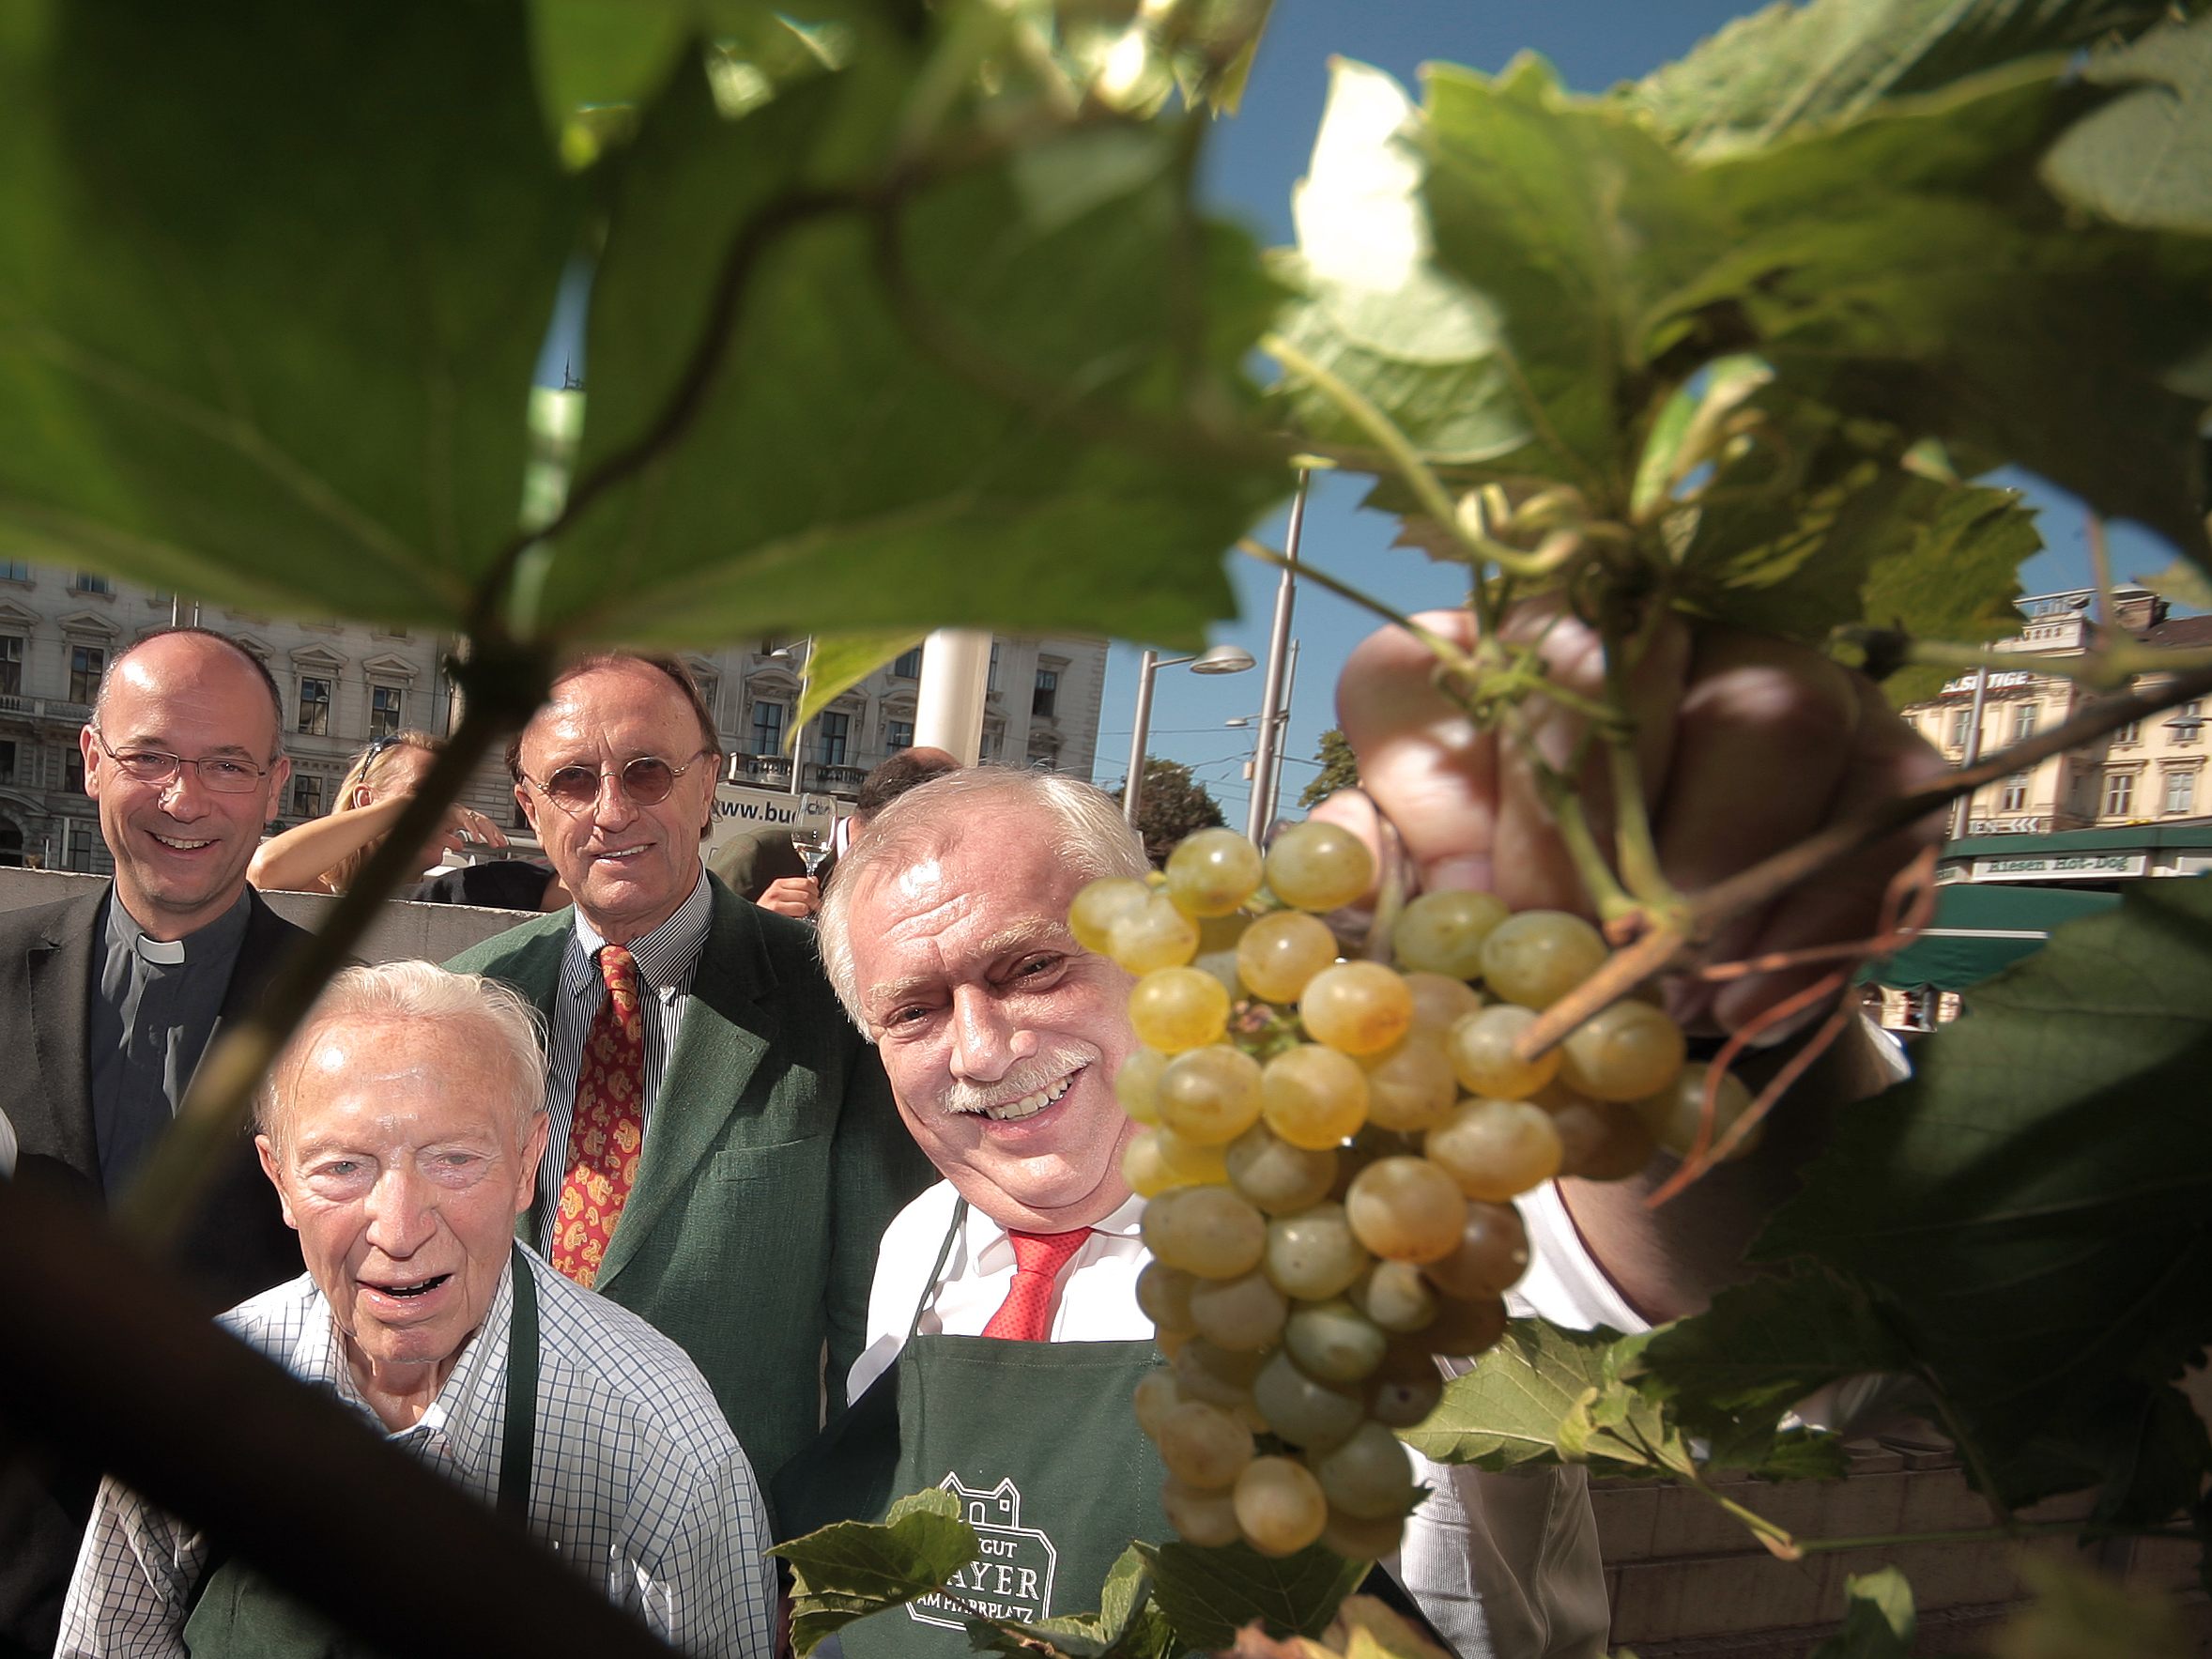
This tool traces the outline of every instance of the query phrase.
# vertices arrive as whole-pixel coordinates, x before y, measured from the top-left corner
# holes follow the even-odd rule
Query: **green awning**
[[[1956,883],[1941,887],[1931,924],[1913,944],[1866,977],[1887,986],[1908,988],[1927,985],[1952,991],[1979,983],[2013,962],[2041,948],[2052,929],[2074,918],[2117,905],[2116,894],[1990,883]]]

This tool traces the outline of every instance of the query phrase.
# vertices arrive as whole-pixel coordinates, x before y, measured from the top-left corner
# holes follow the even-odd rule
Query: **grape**
[[[1184,1398],[1172,1369],[1161,1367],[1147,1373],[1138,1383],[1133,1392],[1135,1413],[1140,1426],[1147,1436],[1157,1439],[1160,1426],[1167,1413],[1182,1403]]]
[[[1143,975],[1188,963],[1195,954],[1199,942],[1199,928],[1162,896],[1148,893],[1144,904],[1118,915],[1109,930],[1107,955],[1129,973]]]
[[[1404,1517],[1413,1506],[1416,1498],[1412,1461],[1406,1448],[1387,1427],[1373,1421],[1362,1424],[1344,1444],[1314,1460],[1313,1467],[1331,1508],[1359,1519]]]
[[[1140,1048],[1131,1053],[1115,1072],[1114,1091],[1128,1115],[1138,1123],[1150,1125],[1159,1123],[1158,1090],[1160,1080],[1170,1057],[1150,1049]]]
[[[1237,1543],[1240,1535],[1232,1492],[1226,1490],[1211,1491],[1193,1489],[1172,1478],[1163,1482],[1161,1496],[1163,1512],[1178,1536],[1189,1543],[1205,1547],[1221,1547]]]
[[[1550,1083],[1560,1068],[1560,1056],[1556,1049],[1531,1061],[1521,1061],[1513,1052],[1514,1044],[1538,1017],[1531,1009],[1513,1005],[1498,1005],[1483,1008],[1452,1025],[1448,1038],[1449,1052],[1457,1081],[1473,1094],[1506,1099],[1526,1099]]]
[[[1310,1150],[1325,1150],[1338,1145],[1364,1123],[1368,1104],[1366,1077],[1355,1061],[1345,1055],[1315,1044],[1300,1044],[1270,1059],[1262,1070],[1262,1111],[1270,1130],[1292,1145]]]
[[[1226,1148],[1225,1160],[1228,1178],[1240,1193],[1271,1217],[1307,1209],[1328,1198],[1337,1175],[1338,1154],[1333,1148],[1311,1149],[1294,1146],[1263,1125],[1254,1125]]]
[[[1686,1157],[1698,1133],[1708,1067],[1702,1064],[1686,1067],[1670,1086],[1634,1103],[1634,1110],[1651,1129],[1659,1146],[1679,1158]],[[1732,1073],[1725,1073],[1716,1098],[1714,1121],[1710,1147],[1754,1104],[1750,1090]],[[1756,1146],[1764,1129],[1763,1122],[1752,1129],[1730,1156],[1740,1156]]]
[[[1459,1019],[1484,1006],[1482,996],[1467,983],[1438,974],[1417,972],[1403,976],[1414,1006],[1413,1034],[1425,1034],[1438,1042]]]
[[[1356,1055],[1379,1054],[1399,1041],[1411,1026],[1412,997],[1400,975],[1378,963],[1357,961],[1335,964],[1314,975],[1298,1000],[1299,1014],[1309,1036],[1315,1041],[1344,1053]]]
[[[1121,1158],[1120,1170],[1131,1191],[1150,1200],[1171,1190],[1224,1181],[1226,1171],[1220,1148],[1195,1144],[1163,1127],[1144,1130],[1131,1137]]]
[[[1229,1486],[1253,1456],[1253,1436],[1240,1421],[1215,1405],[1194,1401],[1176,1406],[1162,1417],[1157,1439],[1162,1460],[1172,1476],[1192,1487],[1212,1489]]]
[[[1367,1389],[1367,1407],[1374,1421],[1393,1428],[1409,1428],[1426,1420],[1440,1401],[1445,1380],[1422,1338],[1418,1337],[1392,1342]]]
[[[1591,1098],[1624,1103],[1655,1094],[1674,1080],[1685,1062],[1686,1045],[1680,1026],[1659,1007],[1629,999],[1602,1009],[1569,1035],[1561,1046],[1560,1080],[1570,1088]]]
[[[1254,1351],[1272,1345],[1283,1331],[1289,1309],[1287,1299],[1262,1272],[1254,1271],[1229,1280],[1198,1282],[1189,1298],[1188,1308],[1190,1326],[1215,1346],[1233,1351]]]
[[[1282,830],[1265,857],[1266,884],[1282,902],[1303,911],[1327,912],[1355,902],[1366,894],[1375,882],[1375,860],[1366,844],[1345,828],[1321,821],[1308,820]]]
[[[1369,1265],[1370,1258],[1352,1232],[1341,1205],[1323,1204],[1298,1214],[1273,1219],[1267,1222],[1265,1253],[1267,1274],[1284,1294],[1301,1300],[1323,1301],[1344,1292]]]
[[[1175,1378],[1184,1396],[1230,1408],[1238,1407],[1250,1398],[1252,1385],[1267,1357],[1261,1353],[1225,1350],[1199,1336],[1189,1339],[1173,1358]]]
[[[1237,969],[1241,981],[1253,996],[1274,1004],[1294,1004],[1314,975],[1335,963],[1336,941],[1329,927],[1314,916],[1293,910],[1267,914],[1252,922],[1237,942]]]
[[[1509,1318],[1506,1305],[1499,1297],[1439,1299],[1437,1317],[1414,1339],[1434,1354],[1460,1358],[1471,1357],[1487,1349],[1504,1333]]]
[[[1211,975],[1191,967],[1170,967],[1149,973],[1140,979],[1130,993],[1128,1011],[1130,1026],[1142,1043],[1171,1055],[1219,1042],[1224,1035],[1231,1005],[1227,991]]]
[[[1220,1186],[1194,1186],[1166,1192],[1147,1203],[1143,1219],[1143,1237],[1156,1259],[1207,1279],[1232,1279],[1252,1270],[1260,1261],[1267,1246],[1267,1223],[1248,1202]]]
[[[1160,1330],[1155,1332],[1154,1346],[1171,1364],[1188,1343],[1193,1339],[1190,1333],[1166,1330]]]
[[[1233,1499],[1237,1523],[1247,1544],[1264,1555],[1282,1557],[1297,1553],[1315,1542],[1327,1521],[1327,1502],[1318,1482],[1304,1467],[1285,1457],[1254,1458],[1237,1479]]]
[[[1165,865],[1166,890],[1171,901],[1187,914],[1198,918],[1224,917],[1235,912],[1259,889],[1263,869],[1261,854],[1243,836],[1224,828],[1201,830],[1179,842]]]
[[[1352,1231],[1368,1251],[1388,1260],[1422,1263],[1446,1255],[1458,1245],[1466,1213],[1466,1202],[1450,1173],[1422,1158],[1390,1157],[1378,1160],[1355,1177],[1344,1204]]]
[[[1388,1340],[1385,1333],[1364,1317],[1349,1301],[1339,1298],[1301,1306],[1283,1327],[1283,1345],[1304,1375],[1339,1386],[1361,1382],[1381,1361]]]
[[[1319,1541],[1322,1545],[1347,1561],[1375,1561],[1393,1554],[1402,1544],[1403,1519],[1395,1515],[1377,1518],[1352,1517],[1331,1508]]]
[[[1071,901],[1068,915],[1070,930],[1085,949],[1103,955],[1113,954],[1113,928],[1120,921],[1147,905],[1152,896],[1146,883],[1129,878],[1111,877],[1092,881],[1080,889]]]
[[[1219,980],[1234,1001],[1246,993],[1239,975],[1237,953],[1242,935],[1252,920],[1241,913],[1225,917],[1206,919],[1201,922],[1199,945],[1190,964]]]
[[[1505,1001],[1536,1009],[1545,1008],[1583,982],[1607,959],[1607,948],[1597,929],[1582,918],[1564,912],[1537,910],[1520,913],[1500,923],[1483,943],[1482,953],[1483,978],[1492,992]]]
[[[1445,1049],[1417,1024],[1401,1042],[1362,1063],[1368,1084],[1368,1121],[1390,1130],[1413,1131],[1428,1129],[1449,1113],[1458,1095],[1452,1064]]]
[[[1176,1055],[1162,1072],[1157,1093],[1161,1122],[1188,1141],[1218,1147],[1235,1139],[1257,1122],[1262,1101],[1260,1064],[1232,1046],[1215,1043]]]
[[[1287,1354],[1279,1351],[1267,1359],[1252,1379],[1250,1391],[1253,1403],[1282,1439],[1311,1451],[1324,1451],[1344,1442],[1359,1425],[1366,1413],[1361,1396],[1313,1379],[1299,1370]]]
[[[1507,1200],[1542,1184],[1557,1173],[1564,1151],[1558,1132],[1544,1109],[1526,1102],[1477,1098],[1463,1105],[1424,1137],[1424,1154],[1450,1174],[1466,1196],[1496,1202]]]
[[[1392,1334],[1405,1334],[1420,1330],[1435,1318],[1436,1299],[1423,1276],[1423,1269],[1407,1263],[1385,1260],[1377,1263],[1349,1290],[1349,1299],[1373,1324]]]
[[[1454,1251],[1421,1268],[1428,1281],[1449,1296],[1464,1298],[1498,1297],[1519,1280],[1530,1260],[1526,1227],[1517,1210],[1512,1205],[1479,1202],[1468,1203],[1466,1221]]]
[[[1391,933],[1392,952],[1400,967],[1410,971],[1430,972],[1464,981],[1481,974],[1482,943],[1510,914],[1505,904],[1490,894],[1468,889],[1424,894],[1406,904]]]
[[[1136,1279],[1135,1295],[1138,1305],[1157,1328],[1188,1333],[1197,1329],[1190,1308],[1191,1292],[1202,1283],[1195,1276],[1156,1261],[1147,1263]]]
[[[1657,1146],[1651,1128],[1633,1107],[1616,1102],[1588,1100],[1570,1096],[1558,1104],[1544,1101],[1562,1144],[1561,1175],[1598,1181],[1624,1180],[1641,1173]]]

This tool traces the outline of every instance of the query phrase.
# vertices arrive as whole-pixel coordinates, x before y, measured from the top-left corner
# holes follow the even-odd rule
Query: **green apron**
[[[193,1659],[379,1659],[380,1651],[275,1586],[235,1559],[222,1559],[205,1577],[184,1630],[184,1645]],[[518,1245],[512,1256],[513,1301],[497,1508],[527,1526],[532,1468],[539,1353],[537,1298],[530,1268]]]
[[[1160,1362],[1152,1341],[1030,1343],[916,1332],[967,1212],[962,1200],[929,1277],[897,1360],[818,1440],[783,1468],[773,1484],[781,1534],[793,1537],[839,1520],[882,1521],[892,1500],[933,1485],[956,1494],[978,1537],[980,1553],[934,1596],[848,1626],[839,1634],[846,1659],[964,1659],[973,1652],[954,1595],[995,1617],[1029,1621],[1096,1609],[1107,1573],[1134,1538],[1159,1542],[1173,1536],[1159,1502],[1165,1469],[1135,1421],[1130,1397],[1138,1381]]]

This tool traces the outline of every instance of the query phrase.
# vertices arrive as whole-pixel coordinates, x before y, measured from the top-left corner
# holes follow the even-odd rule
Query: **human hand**
[[[1866,680],[1805,647],[1727,629],[1669,621],[1658,632],[1627,688],[1639,768],[1662,869],[1676,888],[1691,894],[1796,843],[1828,824],[1937,780],[1945,766]],[[1395,826],[1424,890],[1475,887],[1494,892],[1513,908],[1591,909],[1526,760],[1496,730],[1481,731],[1434,684],[1435,656],[1415,637],[1393,627],[1372,636],[1353,653],[1339,682],[1339,719],[1369,794]],[[1939,813],[1848,857],[1758,910],[1720,925],[1707,950],[1710,960],[1727,960],[1865,937],[1875,930],[1882,899],[1895,872],[1942,834]],[[1821,970],[1805,967],[1714,987],[1680,978],[1668,985],[1669,1009],[1689,1028],[1734,1030],[1812,981]],[[1556,683],[1590,698],[1603,693],[1599,640],[1588,626],[1532,607],[1514,613],[1508,635],[1535,639]],[[1540,696],[1525,704],[1538,753],[1563,768],[1584,721]],[[1599,745],[1580,793],[1602,845],[1610,846],[1613,812]],[[1372,834],[1365,802],[1340,793],[1315,813]],[[1462,646],[1472,642],[1472,620],[1461,611],[1417,619]]]
[[[448,833],[458,837],[463,842],[472,842],[492,849],[503,849],[509,845],[509,838],[495,822],[478,809],[456,804],[445,817]]]
[[[761,907],[796,919],[805,920],[811,918],[820,909],[821,898],[819,883],[814,878],[806,876],[791,876],[777,879],[760,894],[756,902]]]

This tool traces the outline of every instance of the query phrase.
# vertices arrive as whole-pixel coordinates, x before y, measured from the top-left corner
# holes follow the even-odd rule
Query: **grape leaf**
[[[2079,1566],[2048,1554],[2022,1556],[2020,1570],[2034,1598],[1989,1636],[1988,1651],[1996,1659],[2182,1659],[2195,1651],[2180,1606],[2147,1584],[2124,1583],[2084,1565]]]
[[[2157,23],[2169,9],[2164,0],[1814,0],[1803,5],[1775,4],[1728,24],[1684,56],[1619,91],[1680,148],[1708,158],[1771,144],[1793,131],[1838,124],[1870,110],[1882,99],[1929,90],[2022,57],[2068,52],[2113,31],[2132,33]]]
[[[843,1521],[772,1547],[769,1552],[788,1559],[793,1571],[791,1637],[795,1651],[805,1659],[823,1638],[854,1621],[902,1605],[938,1590],[977,1553],[976,1534],[960,1514],[959,1500],[950,1493],[932,1488],[897,1500],[882,1525]]]
[[[2204,1438],[2174,1411],[2168,1383],[2212,1341],[2212,1119],[2200,1110],[2201,1081],[2212,1060],[2212,880],[2201,877],[2131,883],[2119,908],[2061,927],[2045,949],[1976,990],[1974,1013],[1921,1044],[1913,1080],[1838,1117],[1830,1147],[1754,1246],[1760,1259],[1810,1256],[1866,1295],[1966,1437],[1969,1466],[1991,1496],[2013,1505],[2103,1478],[2107,1510],[2137,1512],[2207,1472]]]
[[[1150,1571],[1138,1546],[1133,1544],[1114,1564],[1102,1588],[1100,1612],[1062,1616],[1032,1623],[1014,1621],[969,1621],[968,1629],[973,1646],[978,1651],[996,1651],[1014,1659],[1033,1659],[1039,1639],[1071,1659],[1166,1659],[1175,1651],[1172,1630],[1150,1598]]]
[[[1883,1567],[1868,1575],[1851,1575],[1845,1578],[1846,1614],[1838,1631],[1814,1650],[1811,1659],[1911,1659],[1917,1624],[1915,1603],[1910,1584],[1896,1567]]]
[[[845,691],[921,642],[924,636],[911,631],[888,631],[864,635],[822,633],[813,637],[806,659],[804,692],[794,722],[794,734]]]
[[[561,637],[684,642],[745,632],[871,631],[933,624],[1077,629],[1186,642],[1232,604],[1218,555],[1288,483],[1289,473],[1200,442],[1173,368],[1184,312],[1202,325],[1190,367],[1206,397],[1227,412],[1256,406],[1239,367],[1276,297],[1240,233],[1198,223],[1193,269],[1171,258],[1186,186],[1172,126],[1087,127],[926,187],[895,205],[832,210],[766,247],[680,444],[606,494],[562,536],[541,591],[540,626]],[[645,437],[686,373],[732,239],[770,202],[869,189],[904,84],[895,51],[872,40],[852,68],[794,85],[740,121],[720,117],[699,75],[679,71],[625,150],[591,309],[590,413],[576,468],[579,483]],[[1037,387],[1055,407],[1040,411],[971,384],[936,361],[931,350],[981,351]],[[895,211],[903,229],[903,289],[929,317],[919,340],[890,303],[872,233]]]
[[[1932,517],[1911,527],[1903,543],[1875,553],[1859,593],[1863,615],[1872,626],[1902,629],[1918,637],[1970,644],[1995,640],[2018,632],[2019,568],[2043,545],[2034,510],[2022,504],[2018,491],[1987,487],[1953,487],[1938,499]],[[1951,674],[1944,667],[1914,665],[1901,668],[1883,681],[1883,692],[1895,708],[1934,697]]]
[[[1623,1367],[1642,1348],[1644,1335],[1623,1336],[1604,1328],[1580,1331],[1533,1319],[1513,1321],[1499,1342],[1479,1358],[1470,1370],[1448,1383],[1438,1406],[1421,1424],[1399,1433],[1406,1443],[1437,1462],[1471,1464],[1495,1472],[1567,1462],[1603,1465],[1605,1473],[1655,1474],[1688,1462],[1687,1451],[1658,1407],[1624,1379]]]
[[[2063,196],[2114,222],[2141,227],[2212,233],[2212,12],[2187,23],[2169,23],[2122,48],[2095,57],[2088,74],[2094,83],[2134,88],[2074,125],[2053,147],[2045,163],[2045,176]]]
[[[523,411],[562,264],[585,220],[582,187],[560,177],[538,117],[520,4],[400,0],[372,8],[213,0],[207,6],[132,8],[36,3],[9,8],[0,40],[0,533],[28,556],[123,573],[157,586],[259,609],[452,626],[463,617],[470,583],[515,526],[528,441]]]
[[[1241,1544],[1209,1549],[1177,1542],[1161,1545],[1137,1544],[1151,1574],[1153,1598],[1185,1651],[1216,1651],[1233,1647],[1238,1628],[1256,1620],[1271,1633],[1316,1636],[1327,1628],[1341,1604],[1368,1570],[1367,1563],[1349,1563],[1317,1545],[1285,1558],[1267,1558]]]

